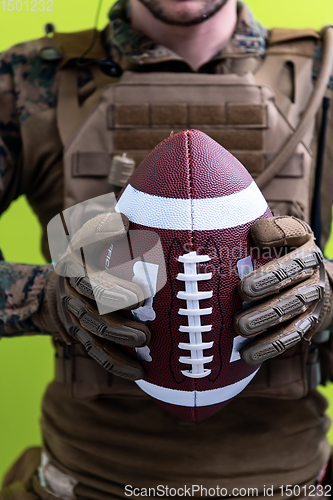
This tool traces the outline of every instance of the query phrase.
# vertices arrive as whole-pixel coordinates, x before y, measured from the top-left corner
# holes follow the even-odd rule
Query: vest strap
[[[267,42],[269,47],[279,44],[289,42],[294,42],[295,40],[299,40],[307,38],[313,38],[319,40],[320,36],[316,30],[310,28],[302,29],[277,28],[273,28],[270,32],[269,37]]]
[[[300,143],[310,127],[318,111],[327,88],[332,71],[333,51],[333,27],[329,26],[324,28],[323,37],[324,48],[323,53],[323,57],[321,69],[312,95],[303,116],[294,133],[287,142],[283,148],[275,157],[262,174],[256,180],[258,187],[262,189],[279,173],[284,165],[288,162],[295,151],[296,147]]]
[[[94,399],[99,397],[122,398],[126,397],[144,399],[151,398],[146,394],[133,382],[120,377],[115,376],[98,364],[95,360],[85,353],[84,347],[80,344],[65,345],[61,340],[54,343],[56,349],[55,368],[55,381],[70,386],[73,399],[84,400]]]
[[[101,39],[101,32],[99,32],[95,29],[91,29],[72,33],[61,33],[55,32],[53,36],[40,38],[34,41],[35,46],[38,54],[42,59],[62,59],[59,67],[62,68],[67,65],[68,62],[74,59],[103,59],[107,58],[107,54]]]
[[[88,69],[92,72],[93,80],[90,95],[80,106],[77,80],[78,76],[78,68],[72,67],[62,69],[60,76],[59,96],[57,110],[57,121],[60,135],[63,145],[66,146],[80,126],[84,122],[95,105],[96,105],[103,90],[107,85],[118,82],[118,78],[111,77],[104,74],[96,64],[91,64]]]

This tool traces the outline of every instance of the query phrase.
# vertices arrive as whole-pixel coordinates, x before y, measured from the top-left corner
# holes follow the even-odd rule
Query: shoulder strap
[[[107,58],[107,54],[101,39],[101,33],[95,29],[88,30],[70,33],[61,33],[55,32],[52,37],[44,37],[34,41],[37,52],[42,59],[51,60],[62,59],[59,65],[60,73],[60,82],[57,111],[57,119],[60,136],[65,147],[68,143],[75,132],[84,121],[96,103],[104,87],[109,84],[118,80],[103,74],[95,64],[88,65],[93,77],[93,81],[91,87],[91,94],[85,101],[83,105],[79,104],[77,81],[78,68],[67,64],[74,59],[102,60]]]
[[[266,44],[267,55],[277,55],[275,54],[285,55],[289,54],[292,55],[313,58],[314,45],[320,40],[320,34],[316,31],[312,29],[298,29],[274,28],[270,32]]]
[[[278,28],[274,28],[269,32],[269,37],[267,41],[268,47],[271,47],[275,45],[283,43],[294,42],[298,40],[309,38],[320,39],[320,36],[316,30],[310,28],[306,29],[298,29]]]
[[[107,56],[106,51],[101,40],[101,32],[94,29],[70,33],[61,33],[55,32],[52,37],[44,37],[34,41],[37,52],[42,59],[61,59],[60,68],[64,67],[71,60],[80,58],[85,59],[105,59]]]
[[[323,31],[323,55],[321,69],[316,82],[313,92],[303,116],[296,129],[295,132],[287,142],[284,147],[275,157],[261,175],[257,178],[256,182],[261,189],[266,186],[289,160],[294,152],[299,142],[301,142],[319,109],[322,100],[326,91],[329,80],[332,72],[333,52],[333,26],[327,26]]]
[[[57,111],[57,122],[60,135],[63,145],[67,146],[74,134],[86,119],[98,101],[103,90],[106,86],[117,82],[119,78],[111,77],[103,74],[96,64],[90,64],[89,68],[92,74],[93,79],[92,84],[92,93],[81,105],[79,104],[77,80],[78,74],[78,68],[74,67],[65,68],[61,70],[60,77],[59,93]]]

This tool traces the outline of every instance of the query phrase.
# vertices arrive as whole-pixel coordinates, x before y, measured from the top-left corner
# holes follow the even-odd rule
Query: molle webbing
[[[119,154],[125,151],[139,164],[155,146],[169,135],[171,130],[175,133],[184,129],[200,129],[221,144],[242,162],[253,175],[259,174],[264,168],[263,156],[264,140],[263,130],[267,125],[266,105],[262,104],[232,103],[225,103],[218,105],[182,103],[177,104],[167,104],[151,103],[130,105],[121,103],[112,105],[108,109],[108,124],[114,131],[114,140],[115,154]]]
[[[138,163],[161,141],[170,135],[186,128],[195,128],[204,132],[221,144],[243,163],[254,177],[260,175],[293,133],[293,128],[277,107],[275,94],[269,87],[257,83],[255,77],[250,73],[240,75],[228,74],[148,73],[125,72],[121,78],[104,89],[97,83],[101,76],[97,67],[93,71],[99,91],[93,94],[80,106],[77,98],[72,98],[76,80],[73,68],[68,68],[62,74],[59,94],[62,98],[58,107],[58,124],[65,147],[65,208],[91,197],[101,195],[108,189],[106,180],[113,155],[121,155],[125,152]],[[272,209],[282,200],[287,206],[285,213],[298,216],[308,221],[312,170],[311,155],[306,145],[300,143],[285,166],[264,193]],[[301,82],[296,85],[301,95],[306,95],[305,103],[311,94],[312,87]],[[311,62],[307,63],[303,73],[311,80]],[[104,178],[96,178],[94,164],[102,174]],[[90,112],[91,106],[100,92],[100,99]],[[297,104],[297,114],[301,114],[305,107]],[[85,165],[90,162],[92,166],[90,175]]]

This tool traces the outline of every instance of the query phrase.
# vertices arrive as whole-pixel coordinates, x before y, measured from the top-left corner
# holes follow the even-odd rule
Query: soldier
[[[330,236],[333,178],[331,174],[332,140],[328,140],[323,160],[321,191],[319,181],[315,182],[315,155],[324,152],[318,141],[326,115],[318,109],[325,93],[332,95],[333,82],[330,78],[333,54],[332,30],[264,30],[244,5],[232,0],[130,0],[119,0],[110,11],[110,24],[100,33],[92,31],[69,34],[58,34],[15,46],[2,54],[0,70],[0,168],[0,208],[2,213],[17,196],[25,194],[43,226],[43,254],[50,261],[45,229],[49,220],[64,209],[109,191],[107,180],[111,156],[125,151],[138,162],[172,129],[201,128],[239,158],[257,180],[276,217],[256,226],[252,235],[257,246],[293,247],[310,252],[314,263],[306,274],[304,262],[288,254],[274,261],[273,269],[285,269],[278,284],[281,299],[293,298],[298,289],[297,279],[312,287],[314,299],[305,307],[281,311],[278,321],[282,325],[265,336],[242,353],[249,362],[258,351],[261,360],[267,359],[256,377],[242,393],[222,411],[201,423],[190,426],[164,411],[132,382],[143,375],[142,366],[124,355],[117,344],[144,346],[149,340],[149,327],[114,313],[102,317],[86,309],[91,291],[89,280],[62,280],[68,304],[74,297],[81,304],[79,314],[59,302],[59,281],[51,267],[0,263],[1,335],[6,336],[50,332],[56,349],[56,379],[47,388],[42,407],[43,450],[29,449],[6,475],[0,499],[111,499],[148,495],[144,488],[155,488],[155,497],[168,486],[178,489],[176,499],[188,493],[184,486],[199,485],[206,489],[218,487],[235,497],[241,490],[263,499],[269,486],[277,497],[287,493],[280,488],[292,484],[292,496],[304,497],[315,494],[314,486],[326,470],[331,451],[326,436],[329,425],[325,400],[315,388],[319,382],[332,378],[332,355],[328,330],[332,315],[331,265],[325,260],[326,277],[318,273],[322,258],[307,224],[311,222],[311,208],[321,199],[322,247]],[[67,315],[79,331],[88,335],[101,365],[107,363],[109,372],[97,363],[68,328]],[[259,311],[271,312],[275,301],[261,293]],[[107,230],[127,232],[122,219],[116,219]],[[201,90],[207,86],[218,88],[219,99],[209,100],[209,94]],[[114,191],[118,195],[124,181],[114,172]],[[328,134],[333,134],[333,106],[327,120]],[[108,333],[107,340],[95,335],[101,324]],[[180,81],[186,91],[181,100],[176,92]],[[140,287],[135,287],[138,305],[143,302]],[[197,497],[209,496],[204,490],[193,490]],[[114,281],[104,286],[111,295]],[[278,322],[274,317],[265,327],[273,327]],[[302,328],[298,332],[296,323],[302,318]],[[289,289],[291,276],[297,284]],[[170,92],[161,92],[166,83]]]

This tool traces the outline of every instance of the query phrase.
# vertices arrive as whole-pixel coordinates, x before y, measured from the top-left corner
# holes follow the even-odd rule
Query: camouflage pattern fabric
[[[3,261],[0,264],[0,337],[16,336],[21,334],[48,333],[44,331],[43,324],[36,311],[40,302],[45,279],[49,272],[51,267],[50,265],[39,266],[11,263]]]
[[[23,123],[31,116],[56,106],[59,84],[59,65],[61,60],[45,60],[40,57],[34,42],[26,42],[14,46],[0,55],[0,213],[7,209],[10,203],[21,194],[29,195],[24,186],[20,184],[20,159],[23,147],[20,129]],[[39,321],[37,313],[46,276],[49,271],[49,266],[33,266],[4,262],[0,262],[0,335],[18,335],[28,333],[41,333],[43,326]],[[190,67],[176,54],[168,49],[159,45],[131,28],[129,21],[128,4],[126,0],[119,0],[109,12],[110,22],[104,30],[102,35],[108,54],[112,55],[116,51],[127,57],[132,63],[144,62],[144,59],[166,59],[168,70],[192,71]],[[265,53],[267,30],[258,23],[246,5],[239,3],[237,27],[231,40],[209,63],[204,65],[199,71],[206,72],[214,72],[214,62],[227,55],[247,54],[263,57]],[[79,87],[84,86],[91,78],[88,65],[80,69],[78,82]],[[315,69],[319,67],[321,54],[319,50],[316,54]]]

